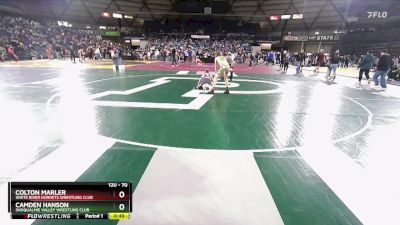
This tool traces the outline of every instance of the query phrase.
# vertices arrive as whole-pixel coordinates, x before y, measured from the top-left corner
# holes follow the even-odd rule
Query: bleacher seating
[[[399,55],[400,51],[400,29],[390,29],[388,30],[369,31],[359,32],[350,32],[342,36],[339,47],[341,54],[361,55],[365,54],[366,51],[369,50],[375,53],[377,53],[383,49],[388,49],[392,55]]]

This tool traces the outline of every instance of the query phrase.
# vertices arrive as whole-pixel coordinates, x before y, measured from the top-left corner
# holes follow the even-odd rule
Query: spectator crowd
[[[143,57],[148,59],[167,60],[171,58],[173,50],[175,50],[175,54],[178,60],[185,61],[195,62],[196,60],[207,61],[207,59],[212,58],[217,51],[235,54],[240,56],[245,54],[247,52],[251,51],[250,41],[245,39],[223,38],[217,38],[213,37],[205,39],[194,39],[186,35],[181,36],[177,35],[166,35],[160,38],[156,37],[149,38],[149,43],[143,53]]]
[[[107,58],[111,57],[110,51],[116,44],[108,40],[103,40],[100,36],[94,35],[92,30],[72,28],[73,27],[63,27],[54,22],[42,21],[40,22],[20,17],[0,16],[0,61],[8,60],[29,59],[41,59],[45,58],[52,59],[69,58],[78,56],[83,59],[86,57],[93,59]]]

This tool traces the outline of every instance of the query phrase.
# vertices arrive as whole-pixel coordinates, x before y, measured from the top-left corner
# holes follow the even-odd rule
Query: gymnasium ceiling
[[[0,0],[0,10],[33,16],[44,16],[52,19],[100,25],[108,25],[116,22],[109,19],[100,17],[100,13],[105,11],[114,12],[123,12],[134,17],[131,19],[124,19],[122,25],[127,26],[139,27],[147,20],[155,20],[174,17],[189,17],[200,16],[197,14],[183,13],[177,10],[178,3],[182,3],[182,0],[17,0]],[[363,4],[378,4],[386,0],[189,0],[186,2],[223,2],[227,5],[226,12],[222,14],[212,15],[214,17],[239,20],[243,22],[259,23],[262,29],[271,30],[279,30],[283,25],[283,21],[271,21],[267,19],[270,16],[284,14],[304,14],[303,19],[295,20],[288,20],[287,29],[292,30],[308,30],[330,28],[343,28],[348,25],[349,11],[349,6],[360,2]]]

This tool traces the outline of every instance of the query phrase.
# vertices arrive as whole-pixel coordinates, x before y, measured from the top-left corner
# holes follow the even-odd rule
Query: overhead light
[[[128,15],[124,15],[124,18],[129,19],[133,19],[133,16]]]
[[[67,27],[68,26],[68,22],[66,21],[58,21],[58,26],[63,26]]]
[[[204,14],[211,14],[212,12],[212,8],[210,7],[204,7]]]
[[[275,15],[276,16],[270,16],[270,18],[268,18],[272,21],[276,21],[279,20],[279,16]]]
[[[102,12],[101,15],[103,17],[111,17],[112,16],[111,13],[107,12]]]
[[[112,16],[114,18],[123,18],[123,15],[119,13],[113,13]]]
[[[106,26],[99,26],[100,31],[101,30],[105,30],[106,28]]]
[[[90,26],[86,26],[86,29],[91,29],[91,27]]]
[[[132,41],[130,40],[125,40],[125,43],[130,43]]]
[[[291,15],[281,15],[281,19],[283,20],[287,20],[291,18]]]
[[[336,30],[333,32],[336,34],[339,32]]]
[[[316,30],[315,35],[319,35],[319,32],[317,31]]]
[[[303,18],[303,14],[293,14],[292,17],[294,19],[302,19]]]
[[[346,21],[350,23],[351,22],[357,22],[358,21],[358,17],[347,17]]]

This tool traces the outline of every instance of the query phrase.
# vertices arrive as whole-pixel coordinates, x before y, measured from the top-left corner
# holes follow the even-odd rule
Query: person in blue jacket
[[[361,82],[363,74],[365,74],[366,79],[368,80],[368,84],[370,84],[369,72],[373,66],[374,60],[374,56],[371,52],[367,52],[358,66],[359,70],[359,86],[361,86]]]

